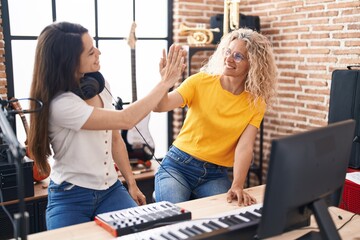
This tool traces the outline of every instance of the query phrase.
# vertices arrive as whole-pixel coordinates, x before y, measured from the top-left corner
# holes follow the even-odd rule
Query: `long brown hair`
[[[28,138],[28,146],[34,157],[35,162],[40,172],[45,175],[50,172],[49,166],[47,160],[52,155],[48,133],[49,107],[51,101],[59,92],[68,91],[74,88],[77,83],[76,78],[76,72],[79,67],[80,61],[80,56],[83,50],[82,35],[89,31],[81,25],[67,22],[54,23],[44,28],[38,39],[35,55],[35,59],[33,77],[30,92],[30,97],[40,100],[43,104],[43,109],[39,112],[30,114],[30,126]],[[36,103],[31,102],[30,109],[37,109]]]

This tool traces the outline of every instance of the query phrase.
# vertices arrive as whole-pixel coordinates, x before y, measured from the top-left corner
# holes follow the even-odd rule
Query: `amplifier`
[[[4,202],[18,199],[18,193],[17,172],[17,168],[15,164],[11,164],[4,161],[0,161],[0,189],[2,193],[3,201]],[[22,164],[23,169],[24,189],[24,197],[29,197],[34,196],[34,191],[33,168],[33,161],[29,161]]]

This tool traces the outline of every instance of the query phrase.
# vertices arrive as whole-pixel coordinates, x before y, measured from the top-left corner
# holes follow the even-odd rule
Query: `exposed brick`
[[[343,30],[344,28],[344,26],[338,25],[332,25],[328,26],[313,26],[312,29],[314,31],[325,31],[323,32],[327,31],[325,32],[330,31],[336,31]]]
[[[328,54],[330,53],[330,49],[325,48],[319,49],[312,48],[308,48],[306,49],[302,49],[300,50],[300,54],[311,54],[309,55],[316,54],[314,55],[321,54]]]
[[[351,38],[355,38],[359,39],[360,37],[360,32],[347,32],[343,33],[334,33],[332,37],[336,39],[342,39]]]
[[[341,42],[339,41],[333,41],[330,40],[326,41],[314,41],[310,42],[310,46],[340,46]],[[360,40],[359,43],[360,45]]]
[[[330,37],[328,33],[311,33],[309,34],[302,34],[300,35],[300,39],[323,39],[327,38],[326,39]]]
[[[353,41],[345,41],[345,47],[356,47],[360,46],[360,40],[357,40]]]
[[[322,57],[309,57],[306,59],[310,62],[316,62],[327,63],[325,62],[332,63],[336,63],[338,60],[338,58],[329,56],[326,56]]]
[[[285,29],[284,28],[283,33],[294,33],[292,32],[298,33],[305,32],[309,32],[309,27],[297,27],[295,28],[291,28]]]
[[[307,70],[311,71],[318,70],[326,70],[326,66],[320,65],[299,65],[298,68],[300,70]]]
[[[323,96],[314,96],[308,95],[300,94],[296,96],[297,100],[301,100],[315,102],[323,102],[325,97]]]

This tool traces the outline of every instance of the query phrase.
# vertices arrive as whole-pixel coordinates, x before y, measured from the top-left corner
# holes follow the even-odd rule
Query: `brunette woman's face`
[[[84,33],[82,37],[82,40],[84,49],[80,56],[80,61],[79,74],[82,75],[86,73],[99,71],[100,69],[100,64],[99,57],[101,53],[93,44],[93,39],[88,33]]]

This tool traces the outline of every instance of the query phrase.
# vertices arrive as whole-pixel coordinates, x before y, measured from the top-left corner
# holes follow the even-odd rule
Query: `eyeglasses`
[[[231,49],[227,49],[225,52],[225,57],[227,57],[232,56],[235,62],[239,63],[240,62],[244,60],[246,60],[246,59],[242,54],[238,52],[233,52],[232,54]]]

